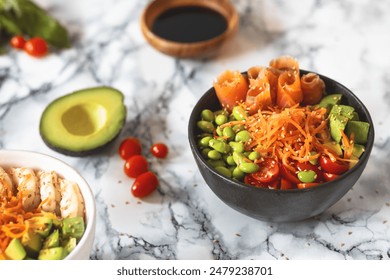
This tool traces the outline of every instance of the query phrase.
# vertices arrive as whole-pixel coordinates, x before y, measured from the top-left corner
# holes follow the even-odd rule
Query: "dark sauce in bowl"
[[[191,43],[209,40],[219,36],[225,32],[228,26],[226,18],[221,14],[213,9],[199,6],[183,6],[171,8],[163,12],[157,17],[152,26],[152,32],[164,39],[171,41],[182,43]]]

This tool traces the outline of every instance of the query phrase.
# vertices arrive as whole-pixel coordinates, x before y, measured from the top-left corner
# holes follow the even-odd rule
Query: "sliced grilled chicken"
[[[60,209],[62,218],[73,217],[78,217],[76,216],[84,217],[85,206],[84,201],[78,186],[76,183],[65,179],[60,179],[61,200],[60,205]]]
[[[41,206],[44,211],[51,212],[60,215],[60,207],[61,195],[58,176],[54,171],[39,171],[38,173],[40,189],[40,194],[42,203]]]
[[[24,210],[29,211],[35,209],[39,204],[41,200],[40,197],[40,192],[39,187],[38,180],[33,170],[29,168],[25,168],[21,167],[22,168],[11,168],[10,173],[12,180],[17,189],[18,193],[20,193],[22,198],[22,205]]]
[[[0,196],[2,196],[11,195],[15,193],[15,189],[13,185],[12,181],[10,177],[2,167],[0,167]]]

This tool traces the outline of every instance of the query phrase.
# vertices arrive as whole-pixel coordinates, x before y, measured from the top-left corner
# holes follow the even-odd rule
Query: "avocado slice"
[[[38,254],[42,247],[42,237],[37,232],[30,230],[22,236],[21,241],[22,245],[23,245],[28,257],[35,258],[39,255]]]
[[[328,111],[329,112],[333,105],[340,104],[342,96],[342,94],[330,94],[332,95],[327,95],[323,97],[318,105],[319,106],[327,109]]]
[[[63,242],[62,246],[66,251],[67,256],[76,246],[77,244],[77,239],[73,237],[72,237],[68,239],[64,242]]]
[[[355,143],[353,148],[353,152],[352,153],[354,157],[359,158],[363,154],[365,150],[365,146],[358,144]]]
[[[324,143],[324,146],[328,147],[331,151],[333,151],[336,155],[341,156],[343,153],[342,149],[340,144],[335,142],[336,141],[332,141]]]
[[[36,216],[38,217],[33,217],[25,221],[27,222],[35,225],[39,225],[39,227],[34,229],[36,233],[37,233],[42,237],[44,238],[48,236],[51,230],[53,225],[53,221],[51,218],[44,216]]]
[[[352,120],[350,119],[354,118],[354,113],[355,109],[353,107],[346,105],[334,105],[331,110],[330,113],[331,114],[344,116],[345,117],[349,119],[347,120]]]
[[[25,250],[22,244],[19,239],[15,238],[11,240],[4,252],[9,259],[14,260],[23,260],[26,256],[27,255]]]
[[[79,157],[89,155],[98,152],[114,140],[119,134],[124,124],[126,117],[126,108],[124,104],[124,95],[119,91],[110,87],[96,87],[80,90],[63,96],[55,100],[48,105],[42,114],[39,127],[41,137],[47,146],[56,151],[66,155]]]
[[[38,258],[38,260],[62,260],[66,255],[65,249],[61,247],[54,247],[52,248],[48,248],[40,250]]]
[[[330,117],[329,123],[330,127],[330,131],[332,138],[337,142],[335,143],[339,143],[342,137],[342,130],[343,132],[348,122],[348,118],[344,116],[335,114],[331,114]]]
[[[368,135],[370,124],[366,122],[358,121],[349,121],[346,127],[346,133],[349,137],[353,132],[354,136],[354,139],[355,143],[360,144],[366,144],[368,139]]]
[[[58,247],[60,242],[59,232],[60,231],[56,229],[44,240],[42,248],[47,249],[45,248],[49,248]]]
[[[81,217],[69,217],[71,218],[67,218],[63,219],[62,224],[62,233],[65,238],[69,238],[73,237],[77,239],[78,240],[80,240],[84,233],[85,229],[84,219]]]

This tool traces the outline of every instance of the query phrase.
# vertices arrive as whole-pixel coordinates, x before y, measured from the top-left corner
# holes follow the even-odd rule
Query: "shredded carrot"
[[[15,196],[10,194],[5,196],[0,197],[0,259],[6,259],[5,250],[12,239],[16,238],[20,238],[31,228],[38,228],[44,225],[32,224],[26,221],[29,219],[36,216],[40,216],[47,215],[47,213],[41,211],[41,206],[44,201],[35,209],[28,212],[23,209],[22,204],[22,196],[20,192]]]
[[[251,135],[251,141],[246,143],[247,150],[255,150],[264,156],[277,158],[287,168],[293,171],[293,168],[290,163],[294,161],[305,162],[317,159],[322,154],[326,154],[333,160],[349,161],[350,155],[339,157],[327,148],[324,144],[330,141],[331,138],[328,125],[327,112],[325,108],[312,107],[308,106],[303,107],[297,104],[289,108],[270,107],[247,117],[245,120],[238,122],[244,125],[246,129]],[[353,142],[343,133],[343,144],[352,154]],[[222,126],[231,126],[239,123],[235,121],[226,123]]]

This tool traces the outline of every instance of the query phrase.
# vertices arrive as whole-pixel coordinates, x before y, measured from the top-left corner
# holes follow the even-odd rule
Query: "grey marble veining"
[[[147,44],[140,31],[139,18],[148,1],[134,1],[118,0],[53,1],[39,0],[40,4],[51,12],[69,29],[73,44],[71,49],[53,53],[42,59],[35,59],[14,50],[0,56],[0,148],[33,150],[49,154],[65,161],[79,170],[92,187],[97,203],[97,232],[91,259],[390,259],[390,134],[389,130],[390,116],[390,37],[387,33],[390,29],[390,2],[386,0],[371,1],[367,0],[306,0],[302,1],[242,0],[233,1],[240,15],[240,29],[236,36],[224,46],[216,56],[208,59],[175,59],[157,52]],[[265,65],[273,58],[283,54],[295,56],[300,62],[301,68],[316,71],[341,82],[353,91],[367,106],[375,123],[376,142],[372,155],[362,176],[352,190],[340,201],[320,216],[302,222],[277,224],[258,221],[232,210],[218,199],[206,185],[196,168],[187,140],[187,122],[193,105],[211,85],[216,76],[226,69],[245,70],[254,65]],[[119,139],[102,153],[83,158],[72,158],[53,152],[44,145],[38,131],[40,115],[48,103],[60,96],[78,89],[99,85],[110,85],[124,92],[127,109],[127,120]],[[123,163],[117,153],[120,140],[128,136],[141,138],[144,153],[150,162],[150,168],[158,174],[160,185],[158,191],[144,200],[135,199],[129,192],[132,181],[123,174]],[[168,159],[156,160],[149,152],[150,145],[158,140],[169,144],[170,152]]]

